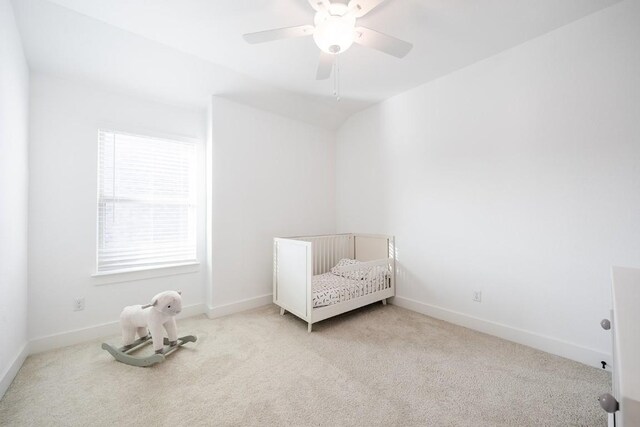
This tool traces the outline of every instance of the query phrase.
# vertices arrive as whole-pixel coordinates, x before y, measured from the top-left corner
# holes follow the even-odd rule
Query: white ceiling
[[[414,47],[407,57],[399,59],[356,45],[341,55],[341,77],[342,99],[338,104],[331,97],[331,82],[314,80],[319,52],[311,37],[277,41],[259,45],[247,45],[240,36],[247,32],[312,23],[314,12],[306,0],[64,0],[13,0],[29,61],[37,69],[81,76],[147,92],[157,93],[159,97],[200,105],[207,102],[208,95],[214,93],[334,129],[348,116],[367,106],[476,62],[618,2],[620,0],[388,0],[357,23],[414,43]]]

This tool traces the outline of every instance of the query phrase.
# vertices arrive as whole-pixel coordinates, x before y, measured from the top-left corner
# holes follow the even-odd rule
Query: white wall
[[[512,49],[393,98],[352,117],[337,133],[337,231],[353,231],[396,234],[400,267],[397,303],[443,318],[593,364],[610,353],[609,335],[597,326],[610,307],[610,267],[614,264],[640,266],[640,15],[640,3],[628,0]],[[482,290],[482,303],[472,302],[472,290]]]
[[[0,0],[0,295],[0,332],[4,344],[0,346],[0,399],[12,380],[26,355],[25,347],[27,342],[27,247],[28,175],[28,125],[29,71],[23,52],[11,5],[9,0]]]
[[[157,270],[162,274],[177,274],[147,279],[148,273],[141,273],[94,278],[96,245],[97,132],[100,127],[158,136],[183,136],[197,138],[202,141],[200,149],[201,176],[199,220],[199,259],[205,263],[205,205],[204,152],[206,128],[206,111],[191,110],[143,100],[104,90],[97,86],[73,82],[48,75],[33,73],[31,83],[30,145],[29,290],[29,329],[34,351],[72,342],[83,334],[47,336],[117,321],[121,308],[127,305],[146,302],[157,292],[168,289],[182,289],[183,305],[203,311],[206,267]],[[86,297],[85,311],[73,311],[74,297]],[[98,335],[114,328],[91,329],[84,336]],[[127,280],[119,283],[108,283],[115,280]]]
[[[333,132],[213,96],[210,117],[212,124],[212,228],[212,297],[208,302],[212,315],[226,314],[229,307],[246,307],[271,301],[273,237],[310,234],[331,233],[335,231],[335,175],[334,160],[335,136]]]

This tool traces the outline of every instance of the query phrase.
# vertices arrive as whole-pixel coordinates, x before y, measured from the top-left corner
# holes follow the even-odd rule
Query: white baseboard
[[[392,304],[423,314],[471,329],[521,344],[595,367],[601,368],[600,360],[611,364],[611,355],[600,351],[548,336],[472,316],[462,313],[403,297],[396,296],[391,302]]]
[[[244,311],[252,309],[271,304],[273,300],[272,294],[269,294],[247,299],[223,305],[208,307],[207,316],[211,319],[220,317]]]
[[[30,343],[26,342],[18,353],[14,360],[2,374],[0,378],[0,400],[2,398],[20,369],[29,354],[29,344]]]
[[[61,333],[54,334],[33,339],[29,342],[29,354],[34,354],[68,346],[120,333],[120,326],[118,321],[114,321]],[[205,313],[205,304],[194,304],[196,305],[185,306],[182,311],[177,317],[178,319],[191,317]]]

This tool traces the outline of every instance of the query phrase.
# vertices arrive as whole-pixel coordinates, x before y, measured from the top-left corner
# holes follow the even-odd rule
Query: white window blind
[[[196,261],[196,255],[196,145],[193,143],[99,130],[98,204],[98,232],[97,273],[150,268]]]

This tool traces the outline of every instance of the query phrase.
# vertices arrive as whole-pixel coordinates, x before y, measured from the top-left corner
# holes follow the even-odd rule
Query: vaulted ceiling
[[[341,102],[333,100],[331,80],[315,81],[319,51],[311,37],[283,40],[251,46],[243,41],[242,34],[267,29],[313,23],[314,11],[306,0],[108,0],[13,0],[29,61],[34,69],[80,77],[155,95],[169,101],[204,107],[210,94],[221,95],[326,127],[335,128],[356,111],[522,43],[615,3],[620,0],[388,0],[357,23],[411,42],[415,47],[403,60],[357,45],[340,55]]]

